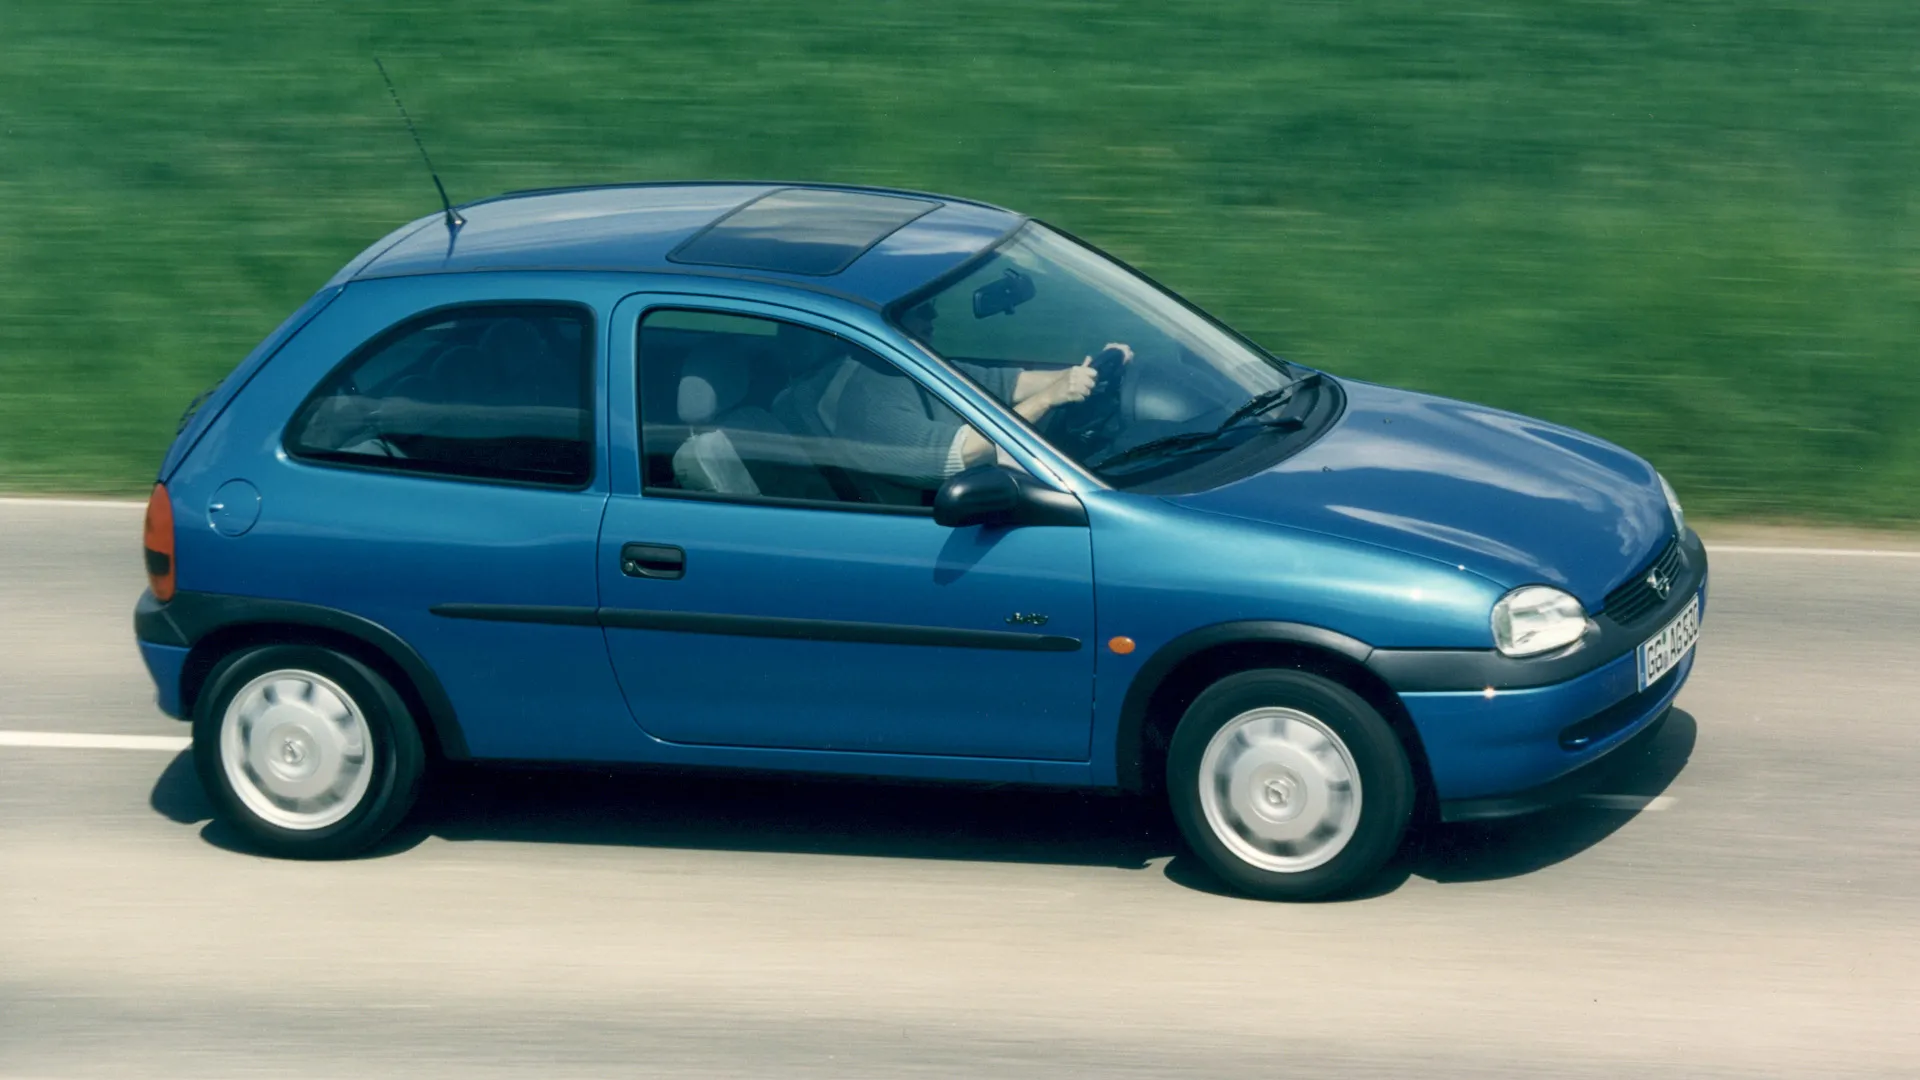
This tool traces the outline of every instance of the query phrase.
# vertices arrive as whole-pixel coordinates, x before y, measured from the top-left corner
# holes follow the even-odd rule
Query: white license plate
[[[1698,640],[1700,621],[1700,597],[1696,594],[1684,610],[1637,648],[1639,687],[1644,689],[1675,668],[1694,648]]]

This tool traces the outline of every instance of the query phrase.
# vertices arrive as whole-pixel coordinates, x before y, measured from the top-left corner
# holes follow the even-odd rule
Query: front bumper
[[[1446,804],[1457,801],[1512,796],[1549,784],[1600,760],[1666,712],[1692,670],[1694,655],[1645,691],[1638,690],[1637,657],[1630,653],[1587,676],[1552,686],[1513,691],[1402,694],[1426,754],[1443,818],[1451,818]]]
[[[1428,700],[1408,703],[1428,755],[1443,822],[1509,817],[1545,808],[1587,792],[1609,758],[1630,745],[1644,742],[1667,716],[1695,661],[1693,655],[1651,687],[1635,692],[1635,659],[1631,654],[1621,662],[1573,685],[1497,695],[1421,695]],[[1596,709],[1593,705],[1614,695],[1610,686],[1624,680],[1629,693]]]
[[[1446,800],[1439,803],[1440,820],[1447,823],[1500,819],[1533,813],[1559,805],[1592,791],[1610,762],[1616,758],[1630,758],[1636,750],[1643,749],[1657,737],[1671,712],[1670,706],[1661,709],[1653,719],[1616,747],[1552,781],[1508,795]]]
[[[1664,718],[1691,672],[1696,653],[1644,691],[1639,686],[1637,647],[1698,596],[1704,620],[1707,597],[1707,555],[1696,533],[1689,532],[1679,540],[1685,570],[1661,608],[1626,625],[1614,624],[1603,611],[1583,645],[1556,656],[1514,661],[1493,652],[1376,651],[1367,663],[1397,691],[1422,742],[1443,821],[1472,820],[1529,812],[1579,794],[1594,777],[1597,764]]]

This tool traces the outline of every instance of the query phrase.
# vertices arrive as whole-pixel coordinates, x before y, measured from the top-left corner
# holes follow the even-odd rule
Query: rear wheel
[[[290,857],[331,858],[355,854],[382,838],[405,817],[417,795],[426,757],[420,735],[401,697],[380,674],[349,656],[319,647],[282,645],[245,649],[223,660],[212,672],[195,712],[193,753],[202,784],[223,816],[265,852]]]
[[[1293,670],[1260,670],[1231,675],[1204,691],[1182,717],[1169,749],[1167,786],[1176,819],[1191,848],[1223,880],[1240,891],[1263,899],[1304,900],[1327,898],[1353,889],[1375,876],[1398,848],[1412,813],[1415,795],[1412,772],[1399,738],[1376,710],[1345,686],[1324,677]]]

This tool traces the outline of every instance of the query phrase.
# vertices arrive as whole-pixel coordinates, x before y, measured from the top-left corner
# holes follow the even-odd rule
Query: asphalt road
[[[1027,1076],[1920,1077],[1920,559],[1722,550],[1696,675],[1653,750],[1609,779],[1606,798],[1516,823],[1434,830],[1363,900],[1311,906],[1258,904],[1218,894],[1152,806],[1108,797],[766,780],[466,772],[450,775],[400,840],[374,858],[326,865],[268,861],[236,850],[208,812],[183,753],[0,745],[0,1076]],[[0,504],[0,730],[181,736],[183,727],[157,714],[130,638],[129,608],[141,585],[135,508]]]

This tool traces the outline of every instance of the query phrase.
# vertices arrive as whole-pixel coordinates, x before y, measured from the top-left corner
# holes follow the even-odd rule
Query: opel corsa
[[[431,760],[641,764],[1120,789],[1165,797],[1192,851],[1230,885],[1256,897],[1305,900],[1353,890],[1383,867],[1416,814],[1454,821],[1522,813],[1579,791],[1598,762],[1659,724],[1689,674],[1706,596],[1707,560],[1670,487],[1647,462],[1604,441],[1520,415],[1343,378],[1276,358],[1150,280],[1067,234],[1009,211],[956,198],[845,187],[719,183],[622,186],[512,194],[411,222],[353,259],[190,411],[161,467],[145,523],[149,591],[137,603],[136,632],[164,712],[191,721],[197,770],[220,813],[265,851],[330,858],[365,850],[403,819]]]

